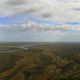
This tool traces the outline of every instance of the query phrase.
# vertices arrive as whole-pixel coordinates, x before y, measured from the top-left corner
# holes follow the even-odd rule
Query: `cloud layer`
[[[14,1],[10,0],[0,0],[0,14],[1,16],[4,15],[2,16],[6,15],[10,15],[23,14],[27,14],[27,13],[35,15],[49,20],[62,21],[80,21],[80,0],[12,0]]]
[[[1,0],[0,3],[0,16],[4,16],[2,17],[0,17],[0,23],[6,24],[10,24],[23,23],[26,21],[24,20],[31,20],[31,27],[33,30],[33,24],[32,24],[33,22],[38,24],[38,26],[35,25],[38,30],[40,25],[41,26],[42,26],[44,31],[45,27],[45,25],[52,26],[52,31],[54,27],[54,29],[60,29],[64,30],[64,29],[68,30],[69,29],[76,30],[80,30],[79,28],[80,24],[80,0],[12,0],[14,1],[8,0]],[[22,15],[26,15],[24,16],[23,17]],[[12,18],[12,19],[10,18],[11,16]],[[22,16],[18,16],[19,15],[20,15]],[[25,24],[27,24],[26,22]],[[5,17],[6,16],[8,17]],[[63,27],[60,27],[61,26]],[[59,27],[61,28],[58,28]]]
[[[4,26],[0,27],[0,41],[4,42],[9,41],[7,42],[13,41],[11,42],[17,41],[21,41],[19,42],[26,41],[40,41],[45,42],[45,41],[49,42],[50,41],[54,42],[59,41],[67,41],[80,42],[80,0],[0,0],[0,19],[1,19],[0,23],[2,23],[4,24],[5,21],[6,24],[10,22],[7,21],[11,21],[11,23],[16,23],[17,21],[21,21],[21,22],[25,20],[21,19],[21,17],[19,18],[18,14],[19,15],[21,15],[30,14],[26,16],[30,18],[27,19],[28,20],[30,19],[30,23],[23,24],[22,27],[18,26],[17,27],[15,26],[16,27],[8,26],[9,27]],[[48,25],[52,24],[52,22],[53,20],[53,24],[55,22],[57,22],[57,24],[62,24],[56,27],[54,26],[50,27],[47,27],[43,25],[40,25],[44,23],[45,24],[50,24]],[[5,32],[1,30],[4,29],[6,29],[11,30],[11,32],[9,31]],[[64,31],[58,32],[53,30],[58,30],[56,29],[62,30]],[[30,31],[29,30],[37,30],[38,31],[36,32]],[[17,31],[17,32],[13,32],[12,29],[17,30]],[[3,16],[4,17],[3,22],[1,18],[1,17]],[[68,32],[64,30],[68,30],[69,28],[70,32]],[[22,32],[18,32],[18,29],[19,30],[24,31]],[[32,17],[35,16],[37,17],[37,19]],[[30,32],[25,32],[26,29]],[[47,31],[46,30],[50,32],[45,32],[43,31]],[[29,16],[29,15],[33,15],[34,16]],[[6,18],[6,16],[9,17],[9,18]],[[39,30],[41,30],[39,33],[38,29]],[[11,19],[11,17],[12,17],[14,18]],[[18,17],[14,17],[17,16],[18,16]],[[47,20],[49,21],[44,21]],[[78,31],[79,29],[79,33]],[[41,32],[42,30],[43,32]],[[26,25],[28,26],[25,26]],[[7,28],[4,28],[5,27]],[[74,31],[75,30],[77,31]]]

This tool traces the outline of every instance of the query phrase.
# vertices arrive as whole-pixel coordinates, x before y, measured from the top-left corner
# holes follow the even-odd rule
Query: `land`
[[[80,43],[0,43],[0,80],[80,80]]]

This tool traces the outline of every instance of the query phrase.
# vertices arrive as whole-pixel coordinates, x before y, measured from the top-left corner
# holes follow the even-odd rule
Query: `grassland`
[[[54,43],[56,44],[50,43],[1,43],[0,46],[0,80],[80,80],[80,43]],[[29,49],[25,49],[24,47],[17,47],[19,46],[23,46],[26,45],[25,47]]]

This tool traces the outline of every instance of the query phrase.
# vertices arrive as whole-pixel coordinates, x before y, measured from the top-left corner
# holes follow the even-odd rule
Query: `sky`
[[[29,42],[29,41],[32,42],[80,42],[80,0],[12,0],[14,1],[8,0],[0,0],[0,42],[24,42],[22,41]]]

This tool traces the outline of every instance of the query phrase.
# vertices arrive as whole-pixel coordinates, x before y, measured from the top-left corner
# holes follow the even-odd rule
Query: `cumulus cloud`
[[[75,10],[76,11],[72,11],[73,8],[74,10],[77,6],[77,8],[80,7],[80,0],[12,0],[14,1],[8,0],[1,0],[0,3],[1,4],[0,7],[0,15],[10,15],[23,14],[27,14],[27,13],[35,15],[41,17],[45,19],[60,21],[80,21],[80,13]]]
[[[19,32],[32,31],[38,31],[42,32],[51,31],[49,32],[54,31],[71,31],[69,30],[74,31],[72,30],[76,31],[80,31],[80,27],[76,25],[78,25],[79,24],[80,26],[80,23],[73,22],[75,23],[71,22],[65,22],[65,24],[57,25],[54,23],[49,22],[47,23],[50,23],[55,25],[57,26],[51,26],[47,24],[45,24],[45,23],[46,22],[48,21],[43,21],[45,22],[43,23],[42,22],[30,21],[32,20],[29,21],[28,19],[28,21],[19,25],[15,23],[14,25],[13,23],[11,24],[6,23],[6,27],[5,24],[0,25],[0,31],[15,31]],[[14,21],[13,20],[13,22],[14,22]],[[72,25],[73,25],[73,26],[72,27]],[[75,25],[77,26],[74,26]]]
[[[32,21],[39,23],[39,25],[44,23],[45,25],[45,23],[51,25],[49,24],[53,24],[52,22],[48,22],[50,21],[48,20],[57,22],[59,23],[57,24],[62,23],[62,24],[58,26],[62,26],[66,27],[62,29],[73,29],[72,25],[73,27],[74,25],[72,24],[79,22],[78,24],[80,25],[80,21],[79,23],[80,19],[80,0],[12,0],[14,1],[10,0],[0,0],[0,16],[10,16],[15,17],[17,15],[22,15],[29,14],[34,16],[38,16],[36,17],[40,18],[44,20],[41,20],[33,18],[36,19]],[[10,21],[14,22],[13,23],[19,20],[20,19],[21,19],[20,17],[18,20],[17,18],[16,21],[14,21],[15,19]],[[71,23],[66,23],[68,22],[73,22]],[[49,21],[43,21],[46,20],[47,20]],[[20,20],[22,21],[24,19]],[[31,23],[32,25],[32,22]],[[43,26],[44,28],[44,25]]]

